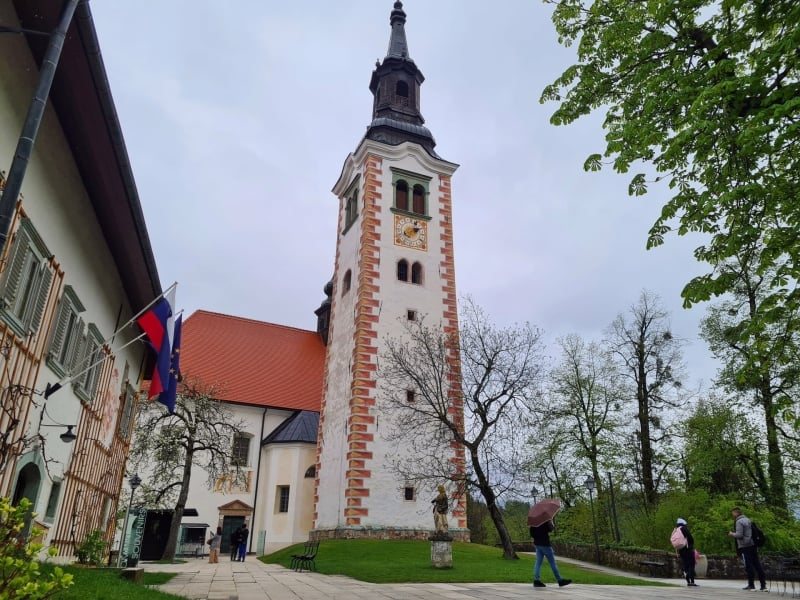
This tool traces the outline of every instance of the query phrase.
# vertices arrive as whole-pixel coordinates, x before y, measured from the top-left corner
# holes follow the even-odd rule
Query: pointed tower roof
[[[441,158],[434,152],[435,142],[432,134],[424,125],[424,119],[420,110],[420,90],[425,78],[410,56],[405,32],[406,14],[399,0],[394,3],[390,18],[391,32],[387,54],[383,60],[377,62],[370,81],[370,90],[374,95],[372,121],[367,130],[365,138],[393,145],[398,145],[404,142],[414,142],[426,149],[432,157]]]
[[[406,14],[403,10],[401,1],[394,2],[394,8],[390,16],[391,33],[387,57],[393,57],[410,60],[410,56],[404,28],[406,20]]]

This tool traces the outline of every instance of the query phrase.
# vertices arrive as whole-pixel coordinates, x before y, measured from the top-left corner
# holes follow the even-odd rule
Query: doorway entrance
[[[233,545],[231,542],[231,536],[236,529],[244,525],[245,521],[245,516],[224,516],[223,521],[222,546],[221,544],[220,554],[223,555],[227,553],[233,555],[234,550]]]

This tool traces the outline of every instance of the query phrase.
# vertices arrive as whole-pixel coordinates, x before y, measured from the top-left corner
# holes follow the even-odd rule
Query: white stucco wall
[[[22,187],[23,209],[64,273],[64,284],[72,286],[86,309],[81,315],[86,323],[94,323],[105,338],[111,338],[120,313],[124,323],[139,307],[129,306],[115,265],[109,252],[54,110],[48,104]],[[38,75],[38,69],[21,35],[0,35],[0,168],[8,172]],[[132,382],[138,387],[139,370],[145,349],[143,344],[134,344],[123,350],[117,350],[139,334],[132,326],[116,335],[112,346],[115,356],[113,376],[107,389],[100,392],[104,400],[102,443],[109,445],[114,433],[125,364],[129,365]],[[60,427],[46,427],[40,430],[45,438],[44,451],[49,461],[43,473],[35,510],[43,520],[52,482],[62,477],[68,467],[72,453],[82,451],[74,444],[65,444],[58,437],[65,430]],[[78,424],[82,405],[68,384],[46,402],[48,415],[43,423]],[[55,384],[60,379],[43,361],[35,389],[42,391],[47,383]],[[0,4],[0,22],[11,27],[19,26],[10,2],[4,0]],[[39,412],[34,409],[29,427],[38,428]],[[47,524],[57,525],[57,519]]]
[[[354,155],[349,156],[333,192],[340,196],[340,232],[342,220],[342,196],[356,175],[362,174],[362,191],[365,155],[372,153],[382,157],[380,187],[379,266],[380,307],[378,311],[377,343],[379,357],[387,336],[401,337],[408,310],[414,310],[432,324],[439,322],[445,310],[442,274],[445,243],[442,239],[439,187],[442,175],[450,176],[457,165],[433,159],[418,145],[406,143],[396,147],[365,140]],[[332,331],[328,351],[328,377],[324,408],[323,438],[320,453],[320,470],[316,529],[326,529],[345,526],[344,518],[347,460],[347,419],[351,392],[355,298],[353,294],[342,296],[337,286],[333,300]],[[368,430],[374,436],[367,449],[374,455],[366,463],[371,477],[364,483],[370,493],[361,499],[362,507],[368,508],[368,515],[361,518],[361,526],[377,528],[396,527],[429,530],[433,525],[429,501],[436,493],[431,489],[418,489],[415,500],[405,501],[404,492],[405,484],[388,467],[389,460],[403,455],[404,448],[389,444],[381,437],[381,428],[391,428],[390,418],[373,407],[370,413],[377,417]],[[393,168],[431,177],[428,187],[428,250],[424,251],[394,245],[394,216],[390,209],[394,202]],[[346,270],[352,268],[355,280],[362,222],[360,217],[345,235],[339,237],[335,280],[339,287]],[[397,280],[397,262],[402,258],[423,265],[423,284],[419,285]],[[371,392],[373,399],[378,390],[374,387]]]

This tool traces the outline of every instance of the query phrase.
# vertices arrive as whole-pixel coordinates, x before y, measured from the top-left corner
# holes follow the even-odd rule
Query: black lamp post
[[[593,531],[595,551],[595,559],[598,565],[600,563],[600,557],[598,537],[593,501],[593,490],[595,489],[596,483],[592,476],[587,476],[584,485],[589,493],[593,527]]]
[[[131,492],[128,509],[126,515],[123,526],[118,557],[117,567],[120,567],[124,548],[128,522],[135,490],[139,487],[142,481],[138,474],[135,474],[129,478],[129,484],[131,488]],[[126,567],[127,565],[127,557],[126,559]]]
[[[610,497],[611,516],[613,520],[613,531],[615,542],[619,543],[621,541],[615,501],[614,488],[612,477],[610,472],[607,473],[608,478]]]

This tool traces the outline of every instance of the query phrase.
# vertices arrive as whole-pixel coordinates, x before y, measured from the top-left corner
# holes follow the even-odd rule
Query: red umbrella
[[[553,518],[558,513],[561,508],[561,502],[557,499],[544,499],[531,507],[528,514],[527,523],[530,526],[538,526]]]

